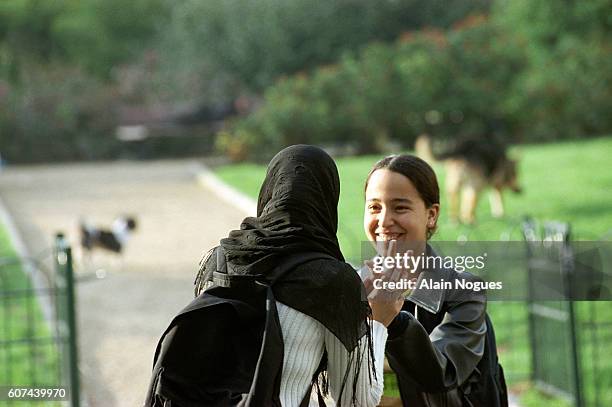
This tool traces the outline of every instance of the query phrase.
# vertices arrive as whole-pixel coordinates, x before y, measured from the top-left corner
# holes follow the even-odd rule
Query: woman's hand
[[[401,310],[403,305],[406,289],[404,288],[377,288],[374,286],[382,287],[383,283],[407,281],[411,276],[408,270],[396,266],[388,267],[384,266],[381,272],[375,272],[372,261],[366,261],[365,264],[370,271],[363,281],[366,289],[366,293],[373,315],[373,319],[378,321],[387,326],[392,322],[395,317]],[[397,246],[397,241],[388,241],[384,250],[384,256],[394,258],[396,254]]]
[[[393,320],[401,310],[404,303],[404,297],[400,295],[397,299],[389,301],[388,299],[370,299],[369,303],[372,310],[372,315],[373,319],[381,323],[387,327],[390,325]]]
[[[393,302],[399,294],[405,297],[411,293],[407,286],[408,280],[415,280],[415,276],[405,265],[397,263],[394,261],[390,264],[383,260],[376,268],[374,260],[366,260],[364,263],[365,267],[359,270],[359,274],[363,282],[365,288],[365,292],[368,299],[386,299]],[[381,242],[380,248],[384,250],[379,253],[377,260],[395,259],[398,252],[398,241],[392,240],[387,242]],[[408,250],[405,254],[412,255],[412,251]],[[388,283],[399,283],[401,284],[390,285]]]

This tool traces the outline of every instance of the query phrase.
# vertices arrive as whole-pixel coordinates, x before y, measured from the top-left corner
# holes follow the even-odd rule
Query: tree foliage
[[[108,158],[118,147],[113,135],[117,122],[115,107],[120,103],[112,75],[114,68],[119,64],[141,55],[154,40],[154,35],[168,5],[161,0],[136,0],[129,2],[114,0],[13,0],[0,2],[0,153],[10,161],[33,161]]]
[[[110,135],[117,124],[116,105],[158,102],[220,105],[244,93],[263,96],[263,107],[247,118],[233,121],[218,138],[218,146],[237,157],[264,157],[286,144],[298,142],[351,145],[357,151],[377,151],[388,139],[410,145],[416,135],[426,131],[442,138],[495,134],[509,140],[542,140],[603,134],[612,132],[612,77],[610,0],[573,1],[545,0],[336,0],[225,0],[220,2],[191,0],[13,0],[0,2],[0,153],[14,160],[74,159],[110,156],[117,146]],[[43,145],[36,154],[28,153]]]
[[[427,132],[440,138],[510,136],[513,125],[502,96],[512,87],[515,72],[522,69],[525,61],[509,46],[511,39],[484,17],[475,17],[451,31],[430,30],[406,34],[392,45],[372,43],[357,54],[345,54],[338,64],[317,69],[309,75],[301,74],[283,79],[266,91],[264,108],[246,120],[235,123],[233,130],[223,135],[220,145],[233,154],[240,151],[240,145],[253,156],[267,158],[266,154],[285,145],[301,142],[332,145],[341,143],[352,144],[358,152],[377,152],[389,141],[399,142],[408,148],[419,134]]]
[[[612,4],[610,0],[587,2],[539,0],[497,1],[491,17],[468,17],[448,30],[426,29],[404,34],[396,46],[369,45],[363,51],[344,58],[328,71],[333,73],[333,80],[321,81],[327,75],[318,70],[306,77],[290,78],[268,89],[264,108],[253,117],[235,124],[236,133],[226,132],[221,139],[221,146],[232,145],[234,152],[241,143],[254,155],[279,148],[293,141],[291,134],[302,134],[301,143],[323,137],[325,143],[347,140],[358,145],[360,151],[376,151],[377,145],[373,140],[394,139],[409,147],[417,135],[424,131],[445,139],[458,137],[503,138],[507,142],[548,140],[602,135],[612,132],[612,101],[611,22],[606,13]],[[277,115],[286,105],[292,107],[279,122]],[[316,124],[306,117],[318,111]],[[339,89],[322,84],[326,82],[337,84]],[[289,124],[300,123],[299,131]],[[302,91],[294,89],[299,81]],[[256,147],[261,139],[265,147]],[[277,144],[267,144],[272,138]]]
[[[494,15],[498,23],[521,43],[528,63],[525,69],[516,73],[516,84],[508,95],[508,103],[513,116],[520,119],[520,132],[528,139],[543,140],[604,134],[612,131],[612,119],[608,112],[612,109],[612,21],[609,11],[612,7],[612,0],[595,0],[586,2],[546,0],[539,1],[517,0],[509,2],[499,2]]]
[[[469,1],[465,0],[418,0],[400,1],[340,0],[336,1],[314,0],[228,0],[221,2],[204,2],[196,0],[184,0],[175,6],[168,32],[166,49],[172,55],[181,50],[186,63],[205,60],[215,66],[218,71],[229,73],[239,82],[253,91],[261,91],[271,84],[280,76],[303,71],[307,72],[320,65],[334,62],[346,51],[356,51],[370,41],[391,42],[403,31],[426,26],[446,27],[471,12],[487,10],[490,0]]]

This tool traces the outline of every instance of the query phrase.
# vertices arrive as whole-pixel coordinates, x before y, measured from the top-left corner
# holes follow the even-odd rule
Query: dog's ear
[[[127,218],[126,219],[127,227],[129,230],[133,230],[135,229],[137,225],[136,221],[133,217],[129,217]]]

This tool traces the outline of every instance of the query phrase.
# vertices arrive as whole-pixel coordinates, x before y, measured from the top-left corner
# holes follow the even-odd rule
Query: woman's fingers
[[[387,257],[394,257],[396,253],[395,254],[396,250],[397,242],[396,240],[390,240],[388,243],[386,254]]]
[[[373,319],[378,321],[382,323],[386,326],[390,326],[389,325],[401,310],[404,302],[403,298],[398,298],[397,296],[391,300],[372,299],[369,301],[372,311],[372,315]]]
[[[379,242],[386,245],[383,252],[385,256],[381,262],[382,268],[382,272],[378,273],[374,272],[374,263],[371,259],[363,262],[369,267],[371,274],[365,283],[368,298],[383,301],[394,301],[398,298],[405,298],[411,291],[415,283],[409,283],[410,280],[414,280],[415,274],[411,268],[415,262],[410,259],[414,252],[410,250],[405,251],[402,256],[398,256],[398,242],[394,240]]]

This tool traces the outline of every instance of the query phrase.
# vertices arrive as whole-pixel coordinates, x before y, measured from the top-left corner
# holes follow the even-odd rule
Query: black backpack
[[[313,260],[333,257],[320,253],[300,253],[286,258],[274,269],[272,282],[268,284],[262,282],[257,276],[228,275],[223,261],[218,262],[218,271],[213,274],[213,285],[195,299],[175,317],[160,339],[155,353],[152,377],[144,407],[173,407],[280,406],[279,395],[283,358],[283,340],[272,287],[277,280],[297,266]],[[301,404],[307,407],[310,397],[310,390]],[[217,247],[215,255],[224,260],[221,249]],[[319,394],[319,403],[323,402]]]

